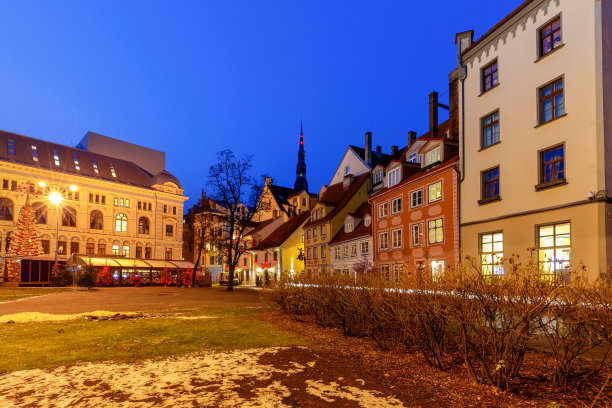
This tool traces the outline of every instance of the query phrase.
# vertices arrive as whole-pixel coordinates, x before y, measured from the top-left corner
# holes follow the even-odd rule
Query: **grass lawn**
[[[36,288],[8,287],[0,287],[0,302],[4,302],[9,301],[25,298],[44,295],[52,294],[66,291],[72,289],[66,288],[44,288],[40,287]]]
[[[161,317],[140,319],[92,321],[80,320],[57,322],[42,322],[3,324],[0,333],[0,340],[5,358],[0,359],[0,372],[37,368],[47,368],[84,362],[106,361],[127,362],[192,352],[221,351],[259,347],[305,345],[307,341],[295,335],[281,331],[260,319],[261,309],[236,308],[226,309],[203,309],[187,313],[189,318]],[[199,315],[210,316],[215,318],[193,318]]]

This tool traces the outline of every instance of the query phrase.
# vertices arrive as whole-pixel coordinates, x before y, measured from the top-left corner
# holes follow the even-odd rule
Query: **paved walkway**
[[[208,307],[255,307],[264,305],[260,300],[260,290],[250,287],[236,287],[233,292],[228,292],[225,287],[195,288],[155,287],[120,287],[116,288],[96,288],[89,291],[81,290],[70,291],[2,303],[0,303],[0,315],[24,312],[35,312],[61,314],[83,313],[101,310],[117,312],[140,311],[155,311],[175,309],[192,309]]]

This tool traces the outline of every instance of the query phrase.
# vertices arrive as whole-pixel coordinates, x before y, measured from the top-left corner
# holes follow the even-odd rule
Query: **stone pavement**
[[[117,287],[115,288],[95,288],[91,290],[76,290],[0,303],[0,315],[27,312],[36,312],[58,314],[70,314],[90,312],[101,310],[116,312],[141,311],[158,311],[174,309],[194,309],[208,307],[258,307],[264,305],[260,298],[260,290],[252,287],[235,287],[233,292],[228,292],[225,287],[193,288],[159,287]]]

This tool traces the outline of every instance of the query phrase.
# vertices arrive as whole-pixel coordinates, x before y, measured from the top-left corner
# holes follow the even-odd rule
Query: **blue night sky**
[[[447,74],[458,64],[454,33],[474,28],[475,39],[519,5],[522,0],[487,2],[480,0],[449,1],[247,1],[5,1],[0,4],[0,49],[2,62],[0,66],[0,129],[68,145],[75,145],[88,130],[166,152],[166,168],[181,180],[188,196],[195,198],[206,184],[208,167],[215,162],[216,152],[227,147],[239,154],[254,154],[253,175],[268,173],[279,184],[293,187],[301,115],[303,119],[309,187],[314,192],[328,182],[348,144],[364,145],[364,131],[373,131],[373,146],[381,145],[386,153],[392,145],[405,146],[409,129],[426,133],[428,125],[428,93],[437,89],[442,103],[448,103]]]

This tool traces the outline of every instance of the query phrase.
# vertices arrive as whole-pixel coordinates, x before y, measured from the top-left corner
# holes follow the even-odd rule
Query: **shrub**
[[[77,285],[80,287],[84,287],[88,289],[93,288],[96,284],[97,276],[97,272],[94,268],[90,267],[86,267],[81,270],[77,280]]]
[[[70,271],[63,267],[60,267],[58,275],[62,286],[69,286],[73,284],[73,272]]]

